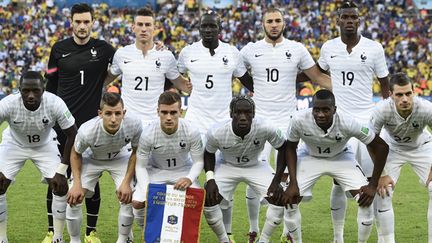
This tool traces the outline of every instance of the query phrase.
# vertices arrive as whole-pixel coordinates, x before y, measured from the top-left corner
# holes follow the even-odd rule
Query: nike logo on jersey
[[[312,134],[304,133],[304,136],[312,136]]]
[[[154,146],[153,149],[155,150],[161,148],[163,146],[156,146],[158,147]]]
[[[200,59],[194,59],[189,61],[191,62],[192,63],[199,60]]]
[[[124,61],[124,64],[127,64],[131,62],[132,61]]]
[[[331,55],[330,58],[333,58],[337,56],[338,55]]]
[[[71,53],[66,53],[68,54],[62,54],[62,58],[69,56]]]
[[[95,147],[100,147],[104,145],[100,144],[98,144],[97,146],[95,143],[94,147],[97,148]]]
[[[222,148],[224,149],[228,149],[232,147],[227,147],[223,146]]]
[[[396,126],[396,124],[386,123],[387,126]]]
[[[23,121],[13,121],[14,125],[15,124],[23,123]]]
[[[259,57],[264,55],[263,54],[255,54],[255,57]]]
[[[391,209],[382,210],[378,209],[378,212],[381,213],[389,211]]]

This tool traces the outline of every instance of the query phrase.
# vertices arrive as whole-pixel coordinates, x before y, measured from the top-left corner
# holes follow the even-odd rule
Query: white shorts
[[[191,166],[184,166],[180,168],[178,168],[175,170],[165,170],[153,167],[147,170],[150,178],[150,183],[161,184],[167,184],[172,185],[176,184],[177,180],[188,175],[191,168]],[[192,183],[191,187],[200,188],[200,185],[197,179]]]
[[[355,138],[351,138],[348,142],[355,154],[355,158],[361,166],[367,178],[368,177],[372,177],[373,170],[374,166],[374,164],[370,156],[366,145],[357,139]]]
[[[35,147],[23,147],[14,142],[9,132],[5,130],[3,134],[2,142],[0,145],[0,170],[6,178],[13,181],[21,169],[24,165],[26,160],[32,160],[33,162],[44,178],[53,178],[56,172],[55,172],[58,165],[61,161],[61,157],[56,142],[52,141],[48,142],[47,144]]]
[[[319,158],[310,156],[306,151],[301,149],[298,151],[297,174],[297,179],[301,197],[302,195],[307,200],[311,199],[312,195],[312,190],[315,184],[320,177],[327,175],[336,180],[345,192],[352,190],[357,190],[369,183],[360,166],[356,161],[352,152],[348,150],[332,158]]]
[[[394,149],[390,148],[385,168],[396,184],[399,177],[402,166],[406,164],[410,164],[414,171],[420,179],[423,184],[425,185],[432,166],[432,153],[431,155],[432,147],[432,142],[429,142],[415,149],[411,150],[402,150]]]
[[[237,186],[240,182],[243,182],[250,186],[261,199],[267,195],[268,188],[270,185],[274,176],[274,171],[268,163],[260,163],[256,165],[249,167],[236,167],[225,163],[217,165],[215,169],[215,180],[218,186],[219,192],[225,200],[229,201],[233,198],[235,190]]]
[[[83,160],[81,172],[81,179],[82,187],[86,189],[91,192],[94,192],[94,189],[100,177],[104,171],[107,171],[111,176],[114,182],[117,190],[119,188],[126,174],[129,158],[130,157],[123,157],[113,160],[105,161],[99,160],[95,160],[87,157],[83,157]],[[133,182],[131,182],[131,186],[133,190]]]

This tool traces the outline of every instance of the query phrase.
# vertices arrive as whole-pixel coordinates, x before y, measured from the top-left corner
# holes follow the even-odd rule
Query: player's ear
[[[337,109],[337,106],[334,106],[334,113],[332,114],[335,114]]]
[[[98,109],[98,115],[101,119],[102,117],[102,110]]]
[[[125,108],[123,111],[123,116],[126,114],[127,110]]]

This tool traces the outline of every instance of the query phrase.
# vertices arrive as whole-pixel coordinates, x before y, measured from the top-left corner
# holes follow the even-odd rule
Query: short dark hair
[[[333,93],[330,90],[322,89],[318,91],[313,95],[312,103],[314,103],[315,100],[327,100],[327,99],[331,100],[331,105],[334,106],[335,106],[335,97]]]
[[[121,103],[121,104],[123,108],[124,104],[120,94],[116,93],[108,92],[104,92],[102,95],[101,101],[100,104],[100,110],[102,110],[105,104],[109,106],[113,107]]]
[[[20,81],[19,79],[19,84],[21,85],[24,79],[36,79],[41,81],[42,87],[44,83],[44,80],[40,72],[34,71],[25,71],[21,76]]]
[[[248,96],[242,95],[239,96],[237,96],[233,97],[230,103],[230,113],[231,117],[232,117],[235,110],[236,104],[240,101],[247,101],[252,107],[252,111],[255,116],[255,104],[253,100]]]
[[[338,17],[341,13],[342,9],[357,8],[358,8],[357,4],[352,1],[344,1],[339,7],[337,11]]]
[[[94,12],[93,8],[89,5],[85,3],[76,3],[78,4],[74,4],[71,9],[71,18],[73,19],[74,14],[77,14],[89,12],[91,16],[92,21],[94,17]]]
[[[272,7],[267,8],[267,10],[263,13],[261,21],[264,23],[264,19],[265,17],[268,13],[272,13],[277,12],[281,14],[283,20],[284,16],[283,10],[282,12],[280,9],[273,7],[275,6],[270,6]]]
[[[177,102],[179,103],[179,107],[181,108],[182,102],[181,103],[181,98],[179,94],[171,91],[164,91],[159,97],[158,102],[158,106],[162,104],[167,105],[171,105],[176,103]]]
[[[200,20],[200,24],[201,26],[202,19],[205,17],[212,17],[216,19],[216,22],[219,28],[221,28],[221,19],[218,13],[214,11],[210,10],[207,11],[201,15]]]
[[[389,84],[390,91],[392,91],[394,90],[394,86],[396,85],[400,86],[404,86],[410,84],[413,88],[413,84],[411,80],[405,73],[399,72],[394,74],[393,74],[390,79]]]
[[[149,16],[155,18],[154,13],[152,9],[148,7],[143,7],[145,8],[141,8],[136,11],[135,17],[140,16]]]

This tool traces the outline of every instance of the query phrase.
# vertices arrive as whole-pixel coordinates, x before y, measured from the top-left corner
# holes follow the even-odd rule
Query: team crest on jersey
[[[338,143],[339,142],[341,141],[343,137],[338,133],[337,133],[335,137],[335,139]]]
[[[227,66],[229,61],[227,57],[225,55],[222,59],[223,62],[225,66]]]
[[[361,63],[364,64],[366,62],[367,58],[366,54],[364,52],[360,55]]]
[[[418,121],[413,121],[412,124],[413,128],[417,129],[421,126],[416,122]]]
[[[97,49],[96,51],[95,47],[92,47],[90,51],[90,52],[92,56],[90,60],[91,61],[98,61],[99,59],[97,57]]]
[[[128,137],[125,138],[125,143],[128,143],[132,140]]]
[[[184,140],[181,140],[179,144],[179,147],[180,145],[181,149],[185,149],[186,147],[186,142],[185,144]]]
[[[288,49],[285,53],[285,55],[287,59],[287,60],[291,60],[292,55]]]
[[[156,69],[160,69],[161,65],[161,62],[159,58],[155,61]]]
[[[49,122],[49,120],[45,115],[42,120],[42,123],[45,125],[43,126],[47,126]]]
[[[260,144],[260,142],[256,137],[253,142],[255,146],[259,146]]]

